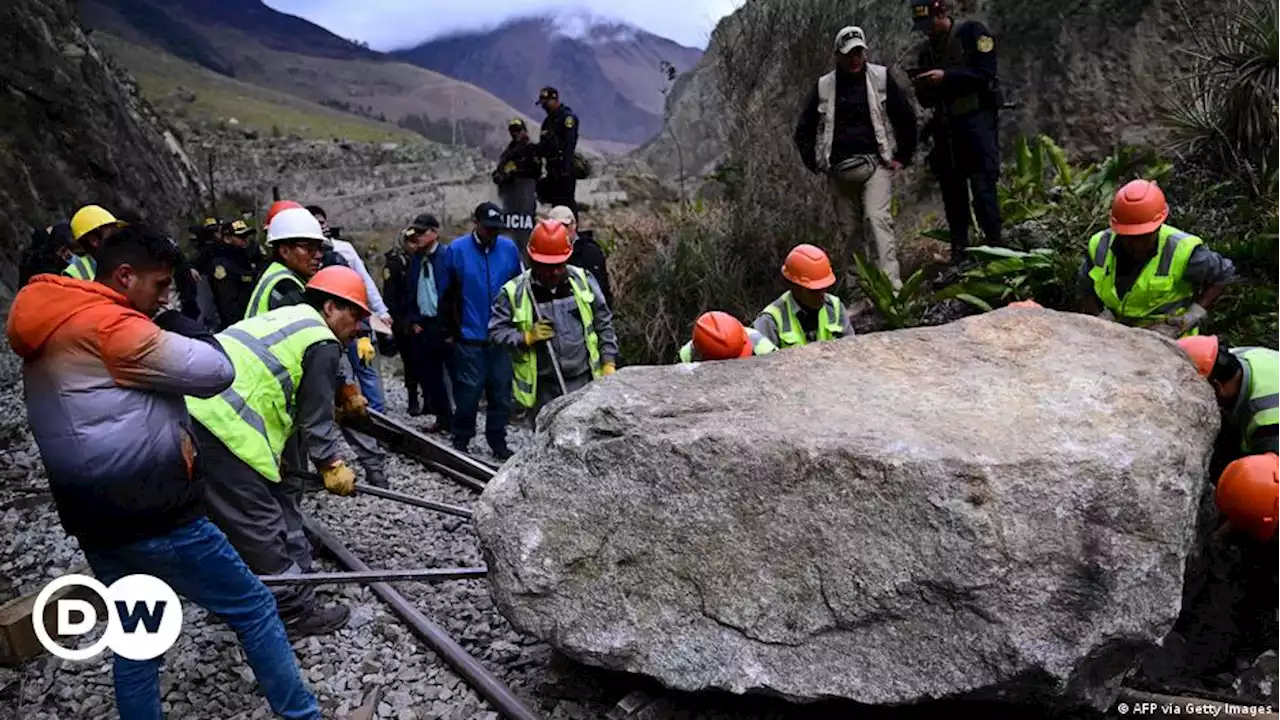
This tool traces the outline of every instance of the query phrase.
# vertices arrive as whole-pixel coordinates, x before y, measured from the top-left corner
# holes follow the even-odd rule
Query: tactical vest
[[[86,280],[91,281],[96,279],[96,260],[92,257],[85,255],[74,255],[71,261],[64,270],[63,274],[76,279]]]
[[[569,264],[568,268],[572,294],[582,321],[592,375],[596,380],[601,377],[601,366],[592,306],[594,298],[585,270]],[[512,351],[514,397],[521,407],[530,408],[536,406],[538,374],[536,346]],[[531,271],[526,270],[519,276],[506,283],[502,288],[512,306],[512,320],[514,325],[523,332],[529,332],[535,323],[534,302],[531,289]]]
[[[791,292],[787,292],[761,311],[771,317],[778,329],[779,349],[806,345],[808,341],[797,316],[798,308]],[[816,337],[816,341],[821,342],[841,338],[844,333],[841,319],[842,303],[838,296],[826,293],[823,306],[820,311]]]
[[[896,149],[895,139],[887,121],[887,69],[881,65],[867,63],[865,72],[869,113],[881,158],[886,164],[892,162]],[[815,146],[815,160],[819,169],[825,173],[830,167],[830,157],[833,144],[836,107],[836,71],[832,70],[818,79],[818,127]]]
[[[292,271],[278,261],[273,261],[266,269],[260,278],[251,295],[246,311],[246,319],[268,312],[271,293],[280,282],[288,280],[296,283],[301,287],[306,287]]]
[[[767,337],[752,328],[746,328],[753,355],[757,356],[774,352],[777,348]],[[692,341],[688,341],[680,350],[678,356],[679,362],[686,363],[701,362],[702,358],[697,352]]]
[[[1253,438],[1261,428],[1280,424],[1280,352],[1266,348],[1254,347],[1242,347],[1229,350],[1241,361],[1244,373],[1239,400],[1233,412],[1233,419],[1240,432],[1242,452],[1253,453]]]
[[[279,464],[285,443],[293,431],[297,389],[301,381],[303,356],[309,347],[322,342],[338,342],[336,337],[316,310],[307,304],[280,308],[237,323],[215,336],[235,367],[235,378],[231,386],[215,397],[206,399],[187,397],[186,404],[190,415],[216,437],[235,455],[269,481],[280,482]]]
[[[1184,314],[1194,302],[1195,289],[1185,278],[1185,272],[1194,249],[1202,244],[1202,239],[1163,224],[1158,233],[1157,253],[1143,268],[1130,290],[1121,299],[1116,290],[1116,260],[1112,247],[1115,237],[1113,231],[1105,230],[1093,235],[1089,242],[1089,254],[1092,266],[1088,274],[1092,280],[1095,293],[1106,309],[1110,310],[1121,323],[1132,326],[1145,327],[1161,322],[1172,316]],[[1194,329],[1187,335],[1198,334],[1198,330]]]

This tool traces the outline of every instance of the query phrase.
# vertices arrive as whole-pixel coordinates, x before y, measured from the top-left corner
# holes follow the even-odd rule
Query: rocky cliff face
[[[1020,134],[1047,132],[1071,151],[1092,156],[1107,151],[1116,143],[1151,144],[1159,142],[1159,106],[1169,84],[1186,62],[1185,33],[1175,0],[1082,0],[1070,3],[1017,0],[965,0],[956,14],[984,20],[996,35],[1002,86],[1007,100],[1019,103],[1019,108],[1002,113],[1002,140],[1007,143]],[[915,42],[905,4],[815,0],[748,0],[744,7],[721,22],[706,55],[680,82],[670,98],[673,128],[683,151],[686,174],[712,169],[724,155],[737,103],[729,100],[731,78],[741,63],[725,63],[725,56],[783,11],[797,21],[777,25],[776,46],[792,49],[761,65],[762,77],[752,94],[760,112],[777,115],[780,128],[792,123],[809,90],[808,82],[790,80],[803,56],[825,63],[834,33],[844,24],[859,24],[867,31],[873,61],[892,65]],[[678,156],[672,136],[664,133],[636,153],[664,180],[678,177]],[[805,16],[822,16],[819,22],[801,22]],[[810,69],[814,78],[824,69],[821,64]],[[789,134],[769,141],[790,142]]]
[[[140,97],[132,81],[108,62],[80,30],[71,0],[10,0],[0,5],[0,144],[0,299],[11,300],[18,279],[17,264],[32,227],[66,219],[83,203],[100,203],[114,212],[133,211],[163,225],[174,221],[187,212],[199,191],[199,183],[179,143]]]

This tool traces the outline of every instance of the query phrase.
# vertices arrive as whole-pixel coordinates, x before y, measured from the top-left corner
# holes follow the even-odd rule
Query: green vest
[[[752,328],[747,328],[748,339],[751,343],[753,355],[758,356],[773,352],[778,348],[762,334]],[[679,362],[684,363],[700,362],[703,360],[697,354],[692,341],[688,341],[680,350],[678,356]]]
[[[764,309],[762,313],[770,316],[778,329],[779,349],[806,345],[808,341],[797,317],[798,307],[789,290]],[[837,339],[843,336],[843,326],[841,322],[842,303],[838,296],[826,293],[823,306],[820,312],[816,340],[820,342]]]
[[[1275,350],[1257,347],[1242,347],[1229,350],[1241,361],[1244,373],[1240,396],[1233,414],[1234,421],[1240,432],[1242,451],[1253,454],[1253,438],[1260,428],[1280,424],[1280,354]]]
[[[597,334],[594,328],[593,304],[594,298],[586,273],[583,269],[570,265],[568,269],[572,293],[582,320],[592,374],[595,379],[602,377]],[[514,398],[522,408],[533,408],[537,401],[537,360],[536,347],[512,350]],[[529,332],[535,323],[534,304],[531,295],[531,271],[527,271],[503,285],[502,290],[507,296],[512,308],[512,322],[523,332]]]
[[[71,261],[64,270],[63,274],[76,279],[86,280],[91,281],[96,279],[96,260],[92,257],[85,255],[74,255]]]
[[[1094,235],[1089,242],[1089,254],[1092,266],[1088,273],[1093,282],[1094,291],[1106,309],[1110,310],[1120,323],[1141,328],[1162,322],[1170,316],[1184,314],[1195,301],[1195,289],[1184,277],[1191,256],[1196,247],[1202,245],[1202,239],[1163,224],[1159,230],[1156,254],[1144,267],[1132,287],[1122,298],[1118,296],[1116,288],[1116,259],[1111,247],[1115,237],[1109,229]],[[1196,329],[1187,334],[1198,334]]]
[[[237,323],[216,336],[236,369],[232,386],[215,397],[206,399],[186,397],[189,414],[240,459],[269,481],[280,482],[279,465],[282,451],[292,431],[297,389],[302,378],[302,361],[305,353],[313,344],[338,341],[318,312],[309,305],[294,305],[280,308]]]
[[[271,293],[280,282],[290,280],[305,288],[305,286],[292,271],[278,261],[273,261],[266,269],[261,276],[251,295],[247,306],[245,318],[251,318],[268,312]]]

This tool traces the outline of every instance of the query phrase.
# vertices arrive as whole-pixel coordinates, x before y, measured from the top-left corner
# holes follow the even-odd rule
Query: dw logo
[[[181,606],[177,595],[167,583],[153,576],[138,574],[123,577],[108,587],[91,576],[73,574],[57,578],[40,591],[36,599],[32,615],[34,629],[39,641],[51,654],[66,660],[79,661],[94,657],[108,647],[116,654],[132,660],[150,660],[163,654],[177,642],[183,623]],[[64,648],[52,638],[43,621],[45,609],[55,592],[74,585],[87,587],[99,596],[106,611],[106,630],[100,638],[87,647],[80,649]],[[93,603],[73,598],[60,598],[55,601],[55,631],[60,636],[80,637],[90,632],[98,622],[98,613]]]

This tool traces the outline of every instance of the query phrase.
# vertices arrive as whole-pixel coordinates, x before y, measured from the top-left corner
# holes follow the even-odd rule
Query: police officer
[[[542,172],[542,163],[537,153],[537,146],[531,143],[525,122],[519,118],[513,118],[508,125],[511,141],[500,157],[492,178],[498,190],[503,212],[507,219],[510,234],[523,251],[532,230],[534,217],[537,209],[537,184]]]
[[[538,199],[546,204],[568,206],[577,216],[578,208],[575,197],[576,189],[576,177],[574,169],[574,156],[579,135],[579,120],[569,107],[561,103],[557,89],[553,87],[544,87],[541,91],[537,103],[547,114],[541,128],[539,142],[537,146],[538,156],[544,160],[546,173],[538,189]]]
[[[249,252],[249,240],[254,230],[242,220],[235,220],[226,224],[220,241],[212,246],[209,253],[207,269],[201,268],[202,272],[207,272],[220,323],[218,328],[219,332],[245,316],[250,296],[256,283],[256,271]]]
[[[942,192],[951,241],[953,265],[963,259],[968,245],[970,193],[974,215],[988,245],[1001,244],[1001,220],[996,189],[1000,168],[997,113],[1002,101],[997,86],[997,55],[995,39],[988,28],[977,20],[957,21],[951,17],[952,0],[911,0],[915,30],[925,33],[926,39],[916,48],[907,68],[921,105],[934,111],[923,131],[934,140],[928,160]]]

